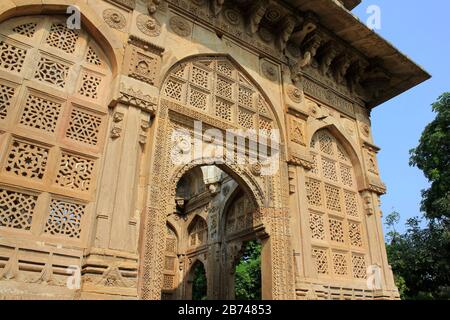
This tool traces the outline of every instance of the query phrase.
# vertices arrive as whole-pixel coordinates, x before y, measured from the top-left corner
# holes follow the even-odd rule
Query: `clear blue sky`
[[[381,9],[381,29],[376,31],[382,36],[430,73],[433,78],[422,84],[376,108],[372,114],[372,121],[375,143],[382,148],[378,158],[382,177],[388,188],[388,194],[382,197],[382,208],[385,217],[390,211],[397,210],[401,216],[399,231],[404,231],[404,222],[410,217],[422,215],[420,211],[421,190],[428,186],[428,182],[421,171],[408,165],[409,155],[409,150],[416,146],[423,130],[428,123],[435,118],[430,106],[444,91],[450,91],[450,1],[446,0],[414,1],[408,0],[365,0],[353,11],[363,22],[367,21],[366,9],[371,5],[378,5]]]

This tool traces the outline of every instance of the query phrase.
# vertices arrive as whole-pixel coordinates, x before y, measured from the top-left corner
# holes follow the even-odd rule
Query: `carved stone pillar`
[[[155,102],[148,96],[122,85],[117,103],[114,109],[110,129],[109,141],[106,152],[107,161],[103,169],[103,175],[101,181],[99,198],[97,210],[97,228],[94,243],[94,247],[136,252],[137,248],[137,238],[139,213],[134,205],[136,198],[139,174],[139,162],[142,151],[142,146],[146,144],[147,136],[146,132],[149,128],[151,115],[154,111]]]

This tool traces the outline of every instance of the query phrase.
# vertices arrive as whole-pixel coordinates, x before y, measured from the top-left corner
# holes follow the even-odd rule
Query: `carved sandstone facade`
[[[82,30],[67,28],[66,0],[33,1],[3,0],[0,7],[0,298],[97,299],[171,299],[192,297],[192,267],[201,262],[206,268],[209,298],[233,298],[234,268],[246,240],[258,239],[262,244],[262,290],[264,299],[386,299],[399,298],[384,248],[379,197],[387,191],[380,178],[370,123],[370,109],[429,78],[426,73],[355,19],[349,11],[360,1],[304,0],[74,0],[82,15]],[[193,132],[194,120],[202,121],[204,129],[253,129],[263,132],[279,129],[282,143],[270,150],[280,158],[276,175],[262,176],[261,164],[216,164],[196,161],[180,166],[172,164],[174,128]],[[377,266],[382,280],[375,288],[367,285],[367,268]],[[190,142],[176,141],[180,145],[190,149]]]

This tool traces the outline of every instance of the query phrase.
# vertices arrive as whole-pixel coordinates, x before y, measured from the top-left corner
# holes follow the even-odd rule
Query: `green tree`
[[[393,212],[385,220],[389,228],[388,237],[387,250],[388,258],[394,272],[396,284],[403,299],[450,299],[450,234],[448,229],[443,221],[430,220],[425,228],[420,227],[422,220],[419,218],[412,218],[407,221],[407,229],[405,233],[401,234],[395,231],[395,225],[398,221],[398,213]]]
[[[244,253],[239,263],[236,267],[235,278],[235,297],[239,300],[261,300],[261,244],[256,241],[250,241],[245,244]]]
[[[436,117],[425,129],[416,148],[411,150],[410,165],[415,166],[422,170],[426,178],[431,182],[431,186],[426,190],[422,190],[422,210],[429,219],[442,219],[448,224],[450,220],[450,91],[442,95],[432,106],[433,111],[436,112]]]
[[[422,192],[422,203],[421,207],[426,219],[426,226],[421,228],[422,218],[410,218],[406,224],[406,232],[401,234],[395,230],[395,226],[399,220],[399,214],[394,212],[387,216],[385,222],[389,229],[387,236],[387,254],[394,273],[396,283],[403,299],[450,299],[450,233],[449,229],[450,215],[450,93],[445,93],[431,106],[436,115],[435,119],[425,128],[420,139],[418,146],[410,151],[410,165],[415,166],[422,170],[430,183],[430,187]]]
[[[199,262],[195,264],[194,275],[192,287],[192,299],[195,300],[206,300],[207,296],[207,284],[206,273],[204,267],[202,263]]]

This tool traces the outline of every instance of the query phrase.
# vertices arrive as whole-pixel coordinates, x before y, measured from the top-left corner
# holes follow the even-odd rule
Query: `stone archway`
[[[141,297],[145,299],[159,299],[162,283],[161,272],[163,263],[164,239],[163,229],[166,223],[166,217],[175,211],[176,184],[187,171],[198,165],[215,164],[239,183],[245,190],[255,205],[257,215],[262,227],[269,236],[264,253],[270,262],[264,272],[267,277],[267,294],[262,298],[273,299],[284,299],[293,297],[293,271],[289,238],[289,222],[287,206],[287,186],[280,181],[287,179],[287,168],[281,159],[280,150],[271,149],[271,153],[280,157],[276,173],[269,176],[262,176],[260,163],[242,165],[212,160],[207,158],[199,159],[194,158],[185,165],[174,165],[171,158],[173,147],[172,133],[176,130],[182,129],[194,135],[194,120],[201,120],[205,128],[213,128],[223,132],[231,128],[246,128],[249,122],[239,122],[246,117],[239,117],[241,110],[245,112],[253,110],[252,121],[260,131],[274,130],[278,128],[278,122],[273,114],[271,105],[248,75],[231,60],[223,56],[204,56],[182,61],[176,66],[172,68],[162,87],[159,108],[154,122],[155,130],[152,165],[146,218],[143,224],[141,260],[141,275],[139,283]],[[196,90],[206,95],[207,100],[222,101],[198,108],[189,102],[194,96],[187,93]],[[217,107],[222,106],[223,99],[228,102],[230,117],[216,113]],[[250,151],[247,143],[242,151],[247,155]],[[213,205],[210,210],[220,210],[220,204]],[[232,98],[223,97],[231,90]],[[246,100],[250,104],[243,106]],[[224,90],[228,92],[223,93],[217,90]]]
[[[270,237],[267,233],[263,224],[259,223],[258,218],[258,210],[241,188],[237,187],[226,201],[222,214],[222,221],[220,237],[220,241],[222,245],[222,251],[223,263],[221,271],[221,289],[219,298],[224,299],[231,300],[235,299],[235,289],[236,267],[242,257],[247,241],[259,240],[263,246],[269,243]],[[266,288],[270,288],[270,276],[266,271],[262,274],[261,285],[261,291],[263,291],[265,296],[269,295]],[[261,253],[261,258],[270,264],[270,256],[266,251]]]
[[[176,185],[175,197],[173,198],[174,208],[167,216],[167,223],[169,232],[166,237],[164,260],[163,285],[161,293],[161,297],[165,299],[172,299],[176,297],[190,300],[193,296],[192,290],[193,282],[192,268],[197,261],[201,261],[204,266],[207,275],[208,291],[204,298],[213,299],[234,299],[234,273],[236,262],[240,259],[241,249],[245,241],[256,239],[265,242],[268,237],[261,213],[260,205],[249,187],[243,182],[236,181],[231,176],[239,176],[230,169],[225,167],[223,171],[216,166],[200,166],[187,166],[188,170],[181,170],[182,174],[179,178],[172,180]],[[271,281],[271,274],[264,274],[264,283]],[[178,237],[170,230],[178,230]],[[174,270],[175,261],[180,270]],[[174,245],[175,240],[178,246]]]

